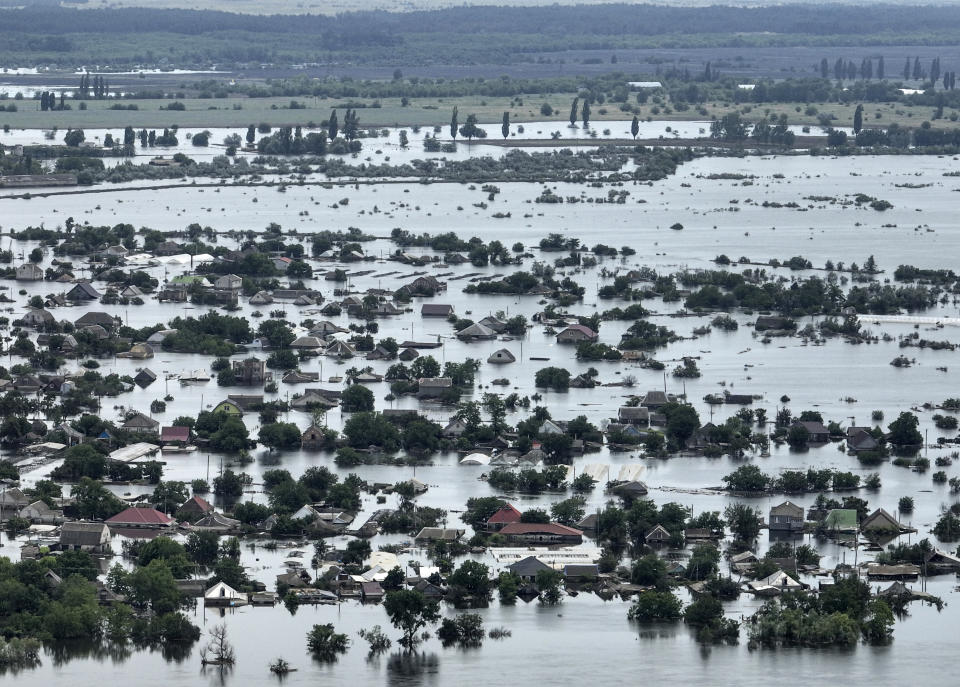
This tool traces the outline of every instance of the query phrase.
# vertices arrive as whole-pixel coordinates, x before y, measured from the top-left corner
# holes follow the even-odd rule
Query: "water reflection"
[[[233,672],[233,665],[227,664],[213,665],[201,664],[200,674],[205,677],[209,677],[210,684],[223,686],[227,684],[227,679]]]
[[[435,677],[439,670],[439,657],[434,653],[415,651],[399,651],[391,654],[387,661],[387,681],[389,685],[399,687],[409,685],[431,684],[436,681]]]
[[[121,664],[127,661],[133,654],[133,648],[126,643],[110,642],[103,642],[87,639],[52,642],[46,646],[47,655],[49,655],[54,666],[61,667],[74,660],[89,659],[100,661],[108,660],[115,664]]]

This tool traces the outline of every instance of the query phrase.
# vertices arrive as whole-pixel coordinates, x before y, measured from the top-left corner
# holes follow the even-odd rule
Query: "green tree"
[[[554,520],[564,525],[570,526],[574,526],[585,516],[585,509],[586,499],[581,496],[575,496],[556,503],[551,506],[551,513]]]
[[[300,447],[301,432],[295,423],[273,423],[261,427],[258,438],[260,443],[271,448],[276,448],[282,450],[292,450]]]
[[[519,577],[508,571],[502,571],[498,579],[498,592],[500,603],[506,605],[511,605],[515,603],[518,594],[520,582]]]
[[[455,140],[458,132],[458,107],[454,106],[452,113],[450,124],[450,134],[452,139]]]
[[[697,412],[693,406],[671,402],[661,407],[660,412],[666,416],[666,432],[669,437],[676,441],[679,446],[684,447],[687,441],[700,426],[700,420]]]
[[[583,124],[584,130],[589,128],[590,115],[591,113],[589,101],[590,100],[584,99],[581,113]]]
[[[868,614],[862,625],[862,630],[866,641],[872,644],[888,644],[892,638],[895,619],[892,611],[888,604],[883,599],[873,599],[867,605]]]
[[[354,448],[365,448],[372,445],[380,447],[385,451],[394,453],[400,446],[400,434],[396,426],[381,415],[373,412],[356,412],[344,424],[343,433],[349,445]]]
[[[339,132],[339,128],[337,114],[335,109],[331,111],[331,114],[328,120],[328,137],[331,141],[337,138]]]
[[[270,346],[274,348],[287,348],[296,338],[293,332],[287,324],[287,323],[281,320],[271,319],[261,323],[257,332],[260,337],[265,339]]]
[[[138,567],[127,577],[126,582],[129,589],[129,597],[133,605],[140,608],[149,609],[158,614],[172,613],[180,606],[180,595],[173,573],[165,560],[157,558],[151,561],[148,565]]]
[[[539,591],[539,600],[541,604],[548,605],[558,605],[562,600],[562,587],[563,577],[561,573],[555,570],[550,569],[548,570],[538,570],[536,577],[536,586]]]
[[[732,504],[727,506],[724,512],[724,517],[731,531],[737,540],[748,544],[754,541],[760,532],[760,514],[752,507],[742,504]]]
[[[862,104],[858,104],[855,110],[853,120],[853,128],[854,134],[859,134],[863,127],[863,108]]]
[[[273,509],[280,513],[290,513],[294,512],[311,500],[309,491],[301,484],[291,481],[285,481],[272,489],[269,494],[270,504]]]
[[[206,566],[211,565],[216,561],[218,552],[218,536],[215,532],[207,531],[200,531],[196,532],[191,532],[188,536],[184,548],[187,555],[191,560],[200,565]]]
[[[653,586],[658,588],[665,587],[667,580],[667,571],[666,564],[660,557],[655,554],[648,554],[636,560],[633,564],[631,572],[631,582],[638,585],[649,586]]]
[[[178,481],[162,481],[155,487],[152,497],[152,502],[157,509],[165,513],[175,513],[179,508],[189,497],[189,493],[185,483]]]
[[[490,590],[489,568],[484,564],[470,560],[466,560],[455,571],[448,576],[447,581],[449,586],[460,588],[466,594],[476,598],[485,599],[489,596]]]
[[[923,441],[922,435],[917,428],[919,423],[917,416],[913,412],[905,411],[900,413],[899,417],[888,425],[889,433],[888,440],[890,444],[898,448],[907,447],[918,447],[922,445]]]
[[[236,417],[228,417],[223,423],[218,430],[209,437],[211,448],[225,452],[234,453],[244,450],[248,447],[248,431],[242,420]]]
[[[392,624],[403,633],[403,638],[399,641],[401,645],[407,648],[413,648],[417,643],[420,630],[438,621],[439,617],[439,606],[437,602],[426,598],[423,593],[417,590],[399,590],[386,593],[384,599],[384,608]]]
[[[634,140],[636,139],[639,132],[639,121],[638,116],[634,115],[631,125],[631,133]]]
[[[486,131],[478,126],[478,121],[475,114],[469,114],[464,125],[460,127],[460,135],[471,141],[473,137],[482,138],[486,138]]]
[[[100,482],[83,476],[80,481],[71,487],[71,495],[74,499],[75,507],[79,516],[85,519],[106,519],[122,511],[124,506],[122,502]]]
[[[579,98],[575,97],[572,102],[569,118],[570,125],[571,127],[575,126],[578,118],[578,106]]]
[[[628,618],[633,621],[643,623],[673,621],[678,620],[682,615],[682,604],[672,591],[655,591],[651,590],[642,592],[638,595],[628,612]]]
[[[742,141],[747,138],[747,124],[741,118],[739,114],[734,112],[724,115],[721,119],[713,121],[711,125],[711,138],[731,142],[737,142]]]
[[[369,389],[359,384],[353,384],[343,391],[341,398],[341,407],[344,412],[368,412],[374,410],[375,404],[373,392]]]
[[[336,660],[338,655],[347,652],[349,645],[349,639],[346,634],[336,633],[334,625],[330,624],[315,624],[307,636],[307,646],[314,659],[323,662],[332,662]]]
[[[81,143],[83,143],[85,139],[84,131],[81,129],[68,129],[68,130],[64,137],[64,144],[69,147],[79,147]]]
[[[243,482],[240,476],[229,469],[226,469],[221,476],[214,478],[213,483],[213,490],[215,495],[227,498],[237,498],[241,496],[243,492]]]
[[[189,561],[185,547],[167,536],[159,536],[154,539],[144,543],[138,548],[137,563],[140,567],[148,566],[153,560],[162,560],[167,566],[175,577],[181,578],[189,576],[193,567]]]
[[[510,127],[509,112],[505,111],[503,114],[501,129],[502,136],[506,140],[509,136],[510,131]]]

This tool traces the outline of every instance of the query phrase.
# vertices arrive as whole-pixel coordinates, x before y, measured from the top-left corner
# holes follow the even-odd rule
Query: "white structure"
[[[222,582],[219,582],[205,592],[204,597],[205,605],[230,606],[245,605],[248,597]]]

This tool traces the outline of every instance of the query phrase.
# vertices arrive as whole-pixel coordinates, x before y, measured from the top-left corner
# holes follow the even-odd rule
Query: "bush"
[[[638,595],[628,612],[628,618],[633,621],[640,622],[677,621],[682,615],[682,605],[679,599],[670,591],[645,591]]]
[[[316,660],[323,662],[331,662],[336,661],[338,655],[346,652],[350,641],[346,634],[336,633],[333,624],[318,624],[313,626],[307,637],[307,643],[308,649]]]

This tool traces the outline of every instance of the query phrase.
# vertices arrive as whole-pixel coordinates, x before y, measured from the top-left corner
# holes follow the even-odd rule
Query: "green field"
[[[122,104],[137,104],[138,111],[110,110],[115,101],[97,100],[86,101],[87,110],[79,110],[79,101],[71,101],[72,110],[41,112],[36,101],[2,101],[17,104],[18,112],[0,112],[0,125],[7,125],[12,129],[121,128],[128,126],[153,129],[176,126],[188,128],[243,127],[264,122],[274,126],[319,124],[327,118],[334,107],[342,108],[347,101],[316,98],[296,98],[304,109],[289,109],[290,98],[256,98],[237,97],[221,99],[184,99],[185,111],[162,110],[171,100],[123,100]],[[497,133],[489,128],[500,124],[504,111],[509,111],[512,124],[534,121],[556,121],[558,130],[566,125],[573,93],[531,95],[518,98],[474,97],[414,99],[405,108],[398,99],[384,99],[380,106],[357,109],[362,127],[423,126],[449,126],[453,106],[459,107],[459,120],[462,125],[469,114],[475,114],[493,137]],[[750,122],[772,114],[786,114],[791,124],[817,126],[820,114],[833,115],[835,126],[851,125],[855,104],[791,103],[737,106],[727,103],[707,103],[704,114],[692,108],[681,112],[664,105],[647,104],[638,108],[640,119],[684,121],[713,119],[736,109]],[[894,103],[885,104],[869,103],[865,105],[864,122],[866,126],[888,126],[892,123],[913,127],[933,118],[933,109]],[[632,114],[621,111],[617,105],[593,105],[591,120],[595,122],[630,119]],[[956,127],[959,123],[951,120],[958,112],[946,109],[943,119],[936,121],[937,127]],[[543,116],[539,109],[545,101],[556,110],[550,118]]]

